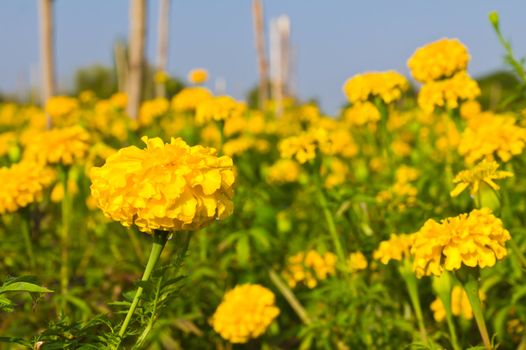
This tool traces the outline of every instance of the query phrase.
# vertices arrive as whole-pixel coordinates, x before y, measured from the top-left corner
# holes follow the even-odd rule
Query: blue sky
[[[469,47],[472,57],[469,71],[476,76],[502,67],[503,52],[487,20],[487,14],[494,9],[500,12],[503,31],[520,57],[526,55],[525,22],[526,2],[519,0],[498,1],[480,0],[407,0],[403,1],[383,0],[354,1],[350,0],[263,0],[265,8],[265,21],[284,13],[291,17],[293,49],[295,53],[294,88],[301,98],[317,97],[325,111],[334,112],[345,101],[340,88],[349,76],[365,71],[395,69],[407,75],[406,61],[415,49],[425,43],[443,37],[457,37]],[[169,72],[182,77],[193,67],[206,67],[211,74],[212,80],[221,77],[227,81],[227,93],[241,99],[256,82],[257,76],[256,56],[253,43],[250,0],[172,0],[169,57]],[[68,87],[77,68],[97,63],[110,64],[112,60],[112,48],[116,38],[126,39],[128,31],[128,0],[55,0],[56,59],[59,88]],[[0,92],[17,92],[28,86],[32,70],[38,70],[38,30],[36,0],[1,0],[0,8]],[[148,15],[147,56],[153,63],[155,54],[158,6],[158,0],[149,0]]]

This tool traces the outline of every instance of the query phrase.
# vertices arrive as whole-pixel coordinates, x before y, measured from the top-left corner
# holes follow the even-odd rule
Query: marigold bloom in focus
[[[92,168],[90,175],[92,181],[91,192],[106,216],[127,226],[134,224],[142,231],[150,233],[154,230],[174,231],[185,230],[196,230],[211,223],[216,219],[222,219],[227,217],[234,211],[232,202],[234,177],[232,159],[226,156],[217,157],[215,149],[198,146],[189,147],[182,139],[172,139],[168,145],[159,138],[142,137],[147,149],[140,149],[134,146],[124,148],[108,158],[103,166]]]
[[[200,103],[204,101],[213,97],[213,95],[211,91],[203,87],[189,87],[185,88],[172,98],[171,104],[173,110],[179,112],[190,111],[194,111]]]
[[[467,48],[457,39],[452,39],[444,38],[426,45],[417,49],[408,61],[408,66],[414,78],[419,82],[426,83],[443,78],[449,77],[458,72],[466,69],[470,58]]]
[[[418,278],[427,275],[441,275],[444,269],[451,271],[460,269],[463,264],[470,267],[490,267],[503,258],[508,254],[504,243],[511,238],[510,233],[502,226],[502,221],[494,216],[488,208],[474,210],[468,214],[462,214],[456,217],[444,219],[439,223],[432,219],[428,220],[416,234],[414,243],[411,249],[414,259],[413,267]]]
[[[188,73],[188,81],[193,84],[201,84],[205,83],[208,79],[208,73],[206,69],[201,68],[197,68],[192,70]]]
[[[448,79],[437,81],[428,82],[422,87],[418,95],[418,104],[423,111],[427,113],[431,113],[437,108],[454,109],[460,106],[461,102],[476,99],[480,94],[480,89],[477,82],[470,77],[467,72],[461,71]]]
[[[414,234],[391,234],[390,239],[385,241],[382,241],[377,249],[374,251],[373,256],[374,259],[379,260],[384,264],[388,264],[390,260],[394,260],[399,261],[410,258],[410,250],[412,245],[414,241]]]
[[[362,252],[354,252],[356,253],[351,253],[348,260],[348,265],[350,270],[353,271],[357,271],[366,269],[368,265],[367,259],[365,257]]]
[[[236,118],[242,116],[246,110],[246,104],[237,101],[229,96],[218,96],[203,101],[197,106],[196,115],[196,123],[201,125],[213,120],[217,121],[226,120],[230,118]]]
[[[0,215],[9,212],[13,212],[30,204],[37,201],[41,198],[43,190],[48,187],[55,178],[54,173],[51,169],[41,164],[29,161],[23,161],[8,167],[4,167],[0,168],[0,191],[2,194],[0,197]]]
[[[237,286],[225,294],[221,303],[216,310],[210,321],[213,328],[222,338],[234,343],[245,343],[262,335],[277,316],[279,315],[280,311],[275,304],[275,296],[269,289],[257,284],[244,284]]]
[[[452,182],[457,184],[453,191],[449,194],[453,197],[456,197],[466,189],[471,186],[471,190],[470,192],[471,196],[475,196],[478,192],[481,184],[485,183],[497,192],[500,188],[493,180],[501,179],[513,176],[513,173],[506,171],[498,171],[499,164],[493,161],[489,161],[483,160],[483,161],[470,170],[464,170],[457,174]]]
[[[296,182],[299,178],[301,171],[301,169],[299,165],[296,161],[288,159],[280,159],[267,169],[267,173],[266,177],[267,181],[271,184],[279,184]]]
[[[388,104],[397,100],[402,96],[402,93],[408,89],[409,85],[405,77],[399,73],[394,71],[388,71],[384,72],[370,72],[356,75],[346,81],[344,85],[343,90],[348,99],[352,103],[365,102],[372,98],[377,97],[381,98],[386,104]]]
[[[71,165],[76,162],[85,158],[89,147],[88,141],[90,140],[89,134],[80,126],[66,127],[68,128],[53,129],[39,133],[29,140],[26,140],[26,148],[24,154],[24,159],[34,160],[42,163],[55,164],[59,163],[65,165]]]
[[[311,250],[307,252],[300,252],[289,258],[287,267],[284,273],[284,275],[290,287],[294,288],[299,283],[304,283],[307,287],[312,289],[317,286],[318,282],[324,280],[329,276],[335,274],[336,270],[336,263],[337,259],[335,254],[328,252],[324,253],[323,255],[314,250]]]

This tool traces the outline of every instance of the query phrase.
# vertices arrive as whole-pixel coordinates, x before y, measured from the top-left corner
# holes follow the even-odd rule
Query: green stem
[[[453,321],[453,317],[451,309],[451,292],[450,290],[446,293],[439,293],[439,297],[443,304],[446,311],[446,319],[451,339],[451,343],[454,350],[461,350],[461,349],[458,343],[458,337],[457,339],[456,329]]]
[[[26,253],[28,257],[31,271],[34,272],[36,264],[35,261],[32,244],[30,216],[30,211],[28,207],[22,209],[22,221],[21,227]]]
[[[427,342],[427,334],[422,311],[419,298],[417,281],[416,277],[412,271],[411,266],[409,260],[405,259],[399,269],[400,273],[404,279],[410,298],[411,302],[413,306],[417,320],[421,336],[424,342]]]
[[[152,247],[149,258],[142,277],[141,281],[148,281],[153,270],[163,250],[168,238],[169,232],[161,231],[154,231],[153,236],[153,242]],[[121,327],[118,336],[122,339],[130,322],[134,312],[137,306],[141,296],[143,292],[143,287],[139,286],[136,292],[125,319]],[[120,346],[120,340],[116,347],[116,349]]]
[[[310,325],[311,321],[306,311],[296,297],[292,291],[281,279],[272,269],[269,272],[270,279],[278,289],[301,320],[305,325]]]
[[[482,311],[482,308],[479,296],[478,282],[476,278],[473,274],[469,274],[468,277],[467,282],[464,283],[464,288],[467,294],[469,300],[472,307],[474,316],[481,335],[484,345],[487,350],[492,350],[493,348],[491,344],[488,332]]]
[[[341,264],[345,264],[346,261],[344,251],[340,241],[339,237],[332,214],[329,209],[328,203],[326,198],[321,187],[321,183],[318,181],[317,188],[318,186],[316,193],[318,202],[319,202],[323,212],[333,244],[338,258]]]
[[[61,204],[62,224],[60,238],[61,259],[60,276],[62,300],[62,310],[64,311],[66,304],[66,297],[68,293],[69,285],[69,234],[70,212],[70,206],[68,186],[69,168],[65,167],[61,167],[60,172],[60,178],[64,195]]]

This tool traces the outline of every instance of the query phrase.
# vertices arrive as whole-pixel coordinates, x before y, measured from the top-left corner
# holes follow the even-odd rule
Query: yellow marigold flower
[[[425,83],[443,78],[449,77],[458,72],[466,69],[470,58],[467,48],[457,39],[452,39],[444,38],[426,45],[417,49],[408,61],[408,66],[414,78],[418,81]]]
[[[293,160],[287,159],[280,159],[275,163],[267,169],[266,177],[267,181],[271,184],[278,184],[297,182],[301,173],[301,168],[297,162]]]
[[[467,101],[461,105],[460,110],[460,114],[462,118],[467,119],[477,116],[481,113],[481,107],[479,102],[475,100],[469,100],[471,101]]]
[[[9,212],[13,212],[41,199],[43,190],[49,186],[54,179],[54,172],[49,168],[37,163],[29,161],[23,161],[8,167],[4,167],[0,168],[0,191],[2,194],[0,197],[0,215]]]
[[[362,103],[359,102],[354,104],[350,107],[345,110],[344,115],[344,120],[351,125],[356,126],[363,126],[371,124],[376,124],[381,118],[380,113],[373,103],[367,101]]]
[[[382,241],[377,249],[373,254],[373,258],[382,262],[380,263],[387,264],[391,260],[401,261],[403,259],[409,259],[411,255],[410,254],[410,250],[415,238],[414,234],[391,234],[390,239],[386,241]]]
[[[468,298],[467,294],[461,286],[455,285],[451,292],[451,311],[454,316],[461,316],[467,320],[471,320],[473,316],[472,308]],[[433,312],[434,319],[438,322],[443,322],[446,318],[446,311],[444,305],[441,300],[437,297],[432,303],[430,307]],[[485,294],[481,291],[479,291],[479,297],[481,301],[485,299]]]
[[[325,154],[330,155],[339,155],[346,158],[350,158],[354,156],[358,153],[358,148],[354,140],[350,131],[343,128],[339,128],[341,129],[332,130],[325,135],[321,134],[318,138],[320,142],[319,146],[321,151]]]
[[[294,157],[301,165],[307,162],[316,158],[316,151],[320,144],[326,143],[328,140],[328,134],[326,130],[322,129],[314,129],[304,132],[296,136],[293,136],[283,139],[279,145],[280,154],[282,158],[290,159]]]
[[[321,170],[323,176],[325,174],[325,180],[324,185],[329,189],[342,184],[347,180],[348,180],[350,171],[348,165],[344,162],[337,158],[333,158],[330,162],[327,170],[323,166]]]
[[[243,136],[230,140],[224,143],[222,151],[226,155],[231,157],[235,155],[238,156],[244,153],[250,149],[255,146],[255,141],[253,138],[246,136]]]
[[[526,129],[515,125],[515,119],[510,116],[500,116],[489,113],[485,113],[477,117],[470,119],[469,124],[462,134],[458,148],[458,152],[465,157],[466,163],[471,164],[485,158],[491,160],[496,156],[503,162],[507,162],[514,156],[522,153],[526,143]]]
[[[169,74],[165,71],[161,70],[157,70],[154,76],[154,79],[155,83],[159,84],[163,84],[167,82],[169,78]]]
[[[172,109],[178,112],[190,111],[194,111],[200,103],[204,101],[213,97],[213,95],[211,91],[203,87],[189,87],[185,88],[172,98],[171,105],[172,103]]]
[[[418,179],[420,175],[420,171],[416,168],[405,165],[402,165],[397,169],[395,174],[396,182],[403,183],[408,183],[414,181]]]
[[[78,101],[74,98],[69,97],[65,96],[55,96],[47,100],[45,108],[45,112],[49,114],[53,118],[62,118],[69,115],[74,112],[78,109]]]
[[[471,78],[466,71],[457,72],[453,77],[444,80],[428,82],[421,89],[418,95],[418,104],[423,111],[427,113],[433,112],[436,108],[453,109],[458,108],[462,101],[465,101],[474,99],[480,95],[480,89],[476,81]]]
[[[213,120],[217,121],[226,120],[230,118],[235,118],[241,116],[245,113],[246,107],[245,103],[239,102],[229,96],[219,96],[205,100],[197,106],[196,115],[196,123],[202,125],[209,121]]]
[[[352,103],[365,102],[372,98],[377,97],[381,98],[386,104],[388,104],[397,100],[402,96],[402,93],[408,89],[409,85],[405,77],[399,73],[394,71],[388,71],[384,72],[370,72],[356,75],[346,81],[344,85],[343,90],[348,99]]]
[[[488,208],[474,210],[468,214],[462,214],[456,217],[444,219],[439,223],[432,219],[428,220],[416,234],[414,243],[411,249],[414,259],[414,269],[418,278],[427,275],[440,275],[444,269],[451,271],[460,269],[463,264],[470,267],[490,267],[495,265],[496,261],[504,258],[508,254],[504,243],[511,238],[509,232],[503,228],[502,221],[494,216]]]
[[[410,155],[412,150],[411,145],[406,142],[402,140],[394,140],[391,144],[391,148],[394,154],[400,157],[405,157]]]
[[[188,75],[188,81],[193,84],[201,84],[205,83],[208,79],[208,73],[206,69],[201,68],[197,68],[192,70],[191,70]]]
[[[68,128],[53,129],[39,133],[30,140],[26,140],[26,148],[24,154],[24,159],[32,159],[43,163],[54,164],[59,163],[65,165],[71,165],[76,162],[85,158],[89,147],[88,142],[90,138],[89,134],[80,126],[66,127]]]
[[[336,264],[337,258],[333,253],[327,252],[322,255],[313,249],[307,252],[300,252],[288,259],[288,264],[286,269],[284,275],[290,287],[294,288],[299,283],[304,283],[309,288],[317,287],[318,281],[323,281],[329,276],[334,275],[336,271]]]
[[[452,182],[457,184],[453,191],[449,194],[453,197],[456,197],[466,189],[471,186],[471,190],[470,192],[471,196],[475,196],[478,192],[481,184],[485,183],[497,192],[500,188],[493,180],[501,179],[513,176],[513,173],[506,171],[498,171],[499,164],[493,161],[487,161],[484,159],[481,163],[477,164],[472,170],[464,170],[457,174]]]
[[[366,269],[368,265],[367,259],[365,257],[362,252],[354,252],[356,253],[351,253],[348,260],[348,265],[350,270],[353,271],[357,271]]]
[[[113,94],[110,99],[110,101],[114,108],[120,109],[122,110],[126,109],[128,98],[127,94],[123,92],[120,92]]]
[[[245,284],[237,286],[225,294],[221,303],[216,310],[210,321],[213,328],[222,338],[234,343],[245,343],[262,335],[280,312],[279,308],[275,304],[275,296],[269,289],[257,284]]]
[[[10,150],[17,145],[17,137],[15,133],[13,132],[6,132],[0,134],[0,156],[3,156],[9,153]]]
[[[96,100],[96,96],[94,92],[90,90],[83,90],[79,95],[79,101],[84,104],[89,104],[95,101]]]
[[[158,118],[168,112],[169,108],[169,103],[167,99],[163,98],[155,98],[155,99],[143,102],[140,108],[139,115],[139,122],[144,125],[148,125],[152,123],[154,119]]]
[[[134,146],[124,148],[108,158],[103,166],[92,168],[90,175],[92,183],[91,192],[106,216],[127,226],[134,224],[142,231],[150,233],[154,230],[174,231],[185,230],[196,230],[211,223],[216,219],[227,218],[233,211],[232,201],[234,177],[232,159],[226,156],[217,157],[215,149],[198,146],[189,147],[182,139],[172,139],[168,145],[159,138],[142,137],[147,149],[140,149]]]

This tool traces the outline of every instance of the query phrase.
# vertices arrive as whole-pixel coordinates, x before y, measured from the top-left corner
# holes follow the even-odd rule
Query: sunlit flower
[[[322,167],[321,172],[325,176],[325,180],[324,184],[326,188],[332,188],[336,186],[340,185],[348,181],[350,171],[348,165],[344,162],[337,158],[332,158],[327,167],[328,168]]]
[[[293,136],[283,139],[279,145],[281,157],[289,159],[294,158],[301,164],[308,162],[316,157],[316,152],[320,144],[327,142],[328,134],[326,130],[322,129],[314,129],[304,132],[296,136]]]
[[[63,118],[74,112],[78,109],[78,101],[74,98],[66,96],[55,96],[48,99],[46,103],[45,110],[52,118]]]
[[[410,250],[412,245],[414,241],[414,234],[391,234],[390,239],[385,241],[382,241],[377,249],[373,252],[373,258],[382,262],[380,263],[387,264],[391,260],[401,261],[403,259],[409,259],[411,255],[410,254]]]
[[[206,69],[201,68],[197,68],[192,70],[191,70],[188,75],[188,81],[193,84],[201,84],[205,83],[208,79],[208,73]]]
[[[127,107],[128,98],[127,94],[123,92],[120,92],[113,94],[110,99],[111,104],[114,108],[123,110]]]
[[[289,258],[286,270],[285,270],[284,275],[290,287],[294,288],[299,283],[305,284],[308,288],[312,288],[316,287],[319,281],[323,281],[328,277],[335,274],[336,270],[336,264],[337,258],[333,253],[329,252],[324,253],[323,255],[314,250],[311,250],[307,252],[300,252]]]
[[[444,38],[426,45],[417,49],[408,61],[408,66],[414,78],[422,83],[426,83],[431,81],[449,77],[458,72],[466,69],[470,58],[467,48],[457,39],[452,39]]]
[[[461,102],[476,99],[480,94],[480,89],[476,81],[471,78],[465,71],[457,72],[452,78],[438,81],[432,81],[425,84],[421,89],[418,95],[418,104],[423,111],[427,113],[433,112],[436,108],[449,109],[454,109],[459,107]]]
[[[356,75],[346,81],[344,85],[343,90],[348,99],[351,103],[364,102],[375,97],[378,97],[388,104],[399,99],[402,95],[402,93],[408,89],[409,85],[405,77],[402,75],[394,71],[388,71],[384,72],[370,72]]]
[[[461,117],[465,119],[470,119],[470,118],[478,116],[481,112],[481,106],[479,102],[475,100],[471,100],[465,102],[461,105],[460,112]]]
[[[401,165],[396,171],[395,175],[396,181],[397,182],[402,183],[406,183],[414,181],[418,179],[420,175],[420,171],[418,169],[405,165]]]
[[[413,267],[418,278],[427,275],[441,275],[444,269],[451,271],[459,269],[464,265],[471,267],[479,266],[481,268],[494,266],[497,260],[503,259],[507,254],[505,242],[511,238],[509,232],[503,228],[502,221],[494,216],[488,208],[474,210],[468,214],[462,214],[456,217],[444,219],[439,223],[432,219],[428,220],[417,233],[411,251],[414,257],[414,263]]]
[[[299,165],[296,161],[288,159],[280,159],[275,163],[267,169],[266,180],[271,184],[279,184],[296,182],[299,178],[301,171],[301,169]]]
[[[344,115],[344,120],[350,124],[350,125],[361,126],[372,124],[376,124],[381,118],[380,113],[373,103],[366,101],[367,102],[353,104],[353,105],[345,110]]]
[[[262,335],[280,312],[279,308],[275,304],[275,296],[269,289],[257,284],[245,284],[237,286],[225,294],[221,303],[216,310],[210,321],[213,328],[222,338],[234,343],[245,343]]]
[[[513,173],[506,171],[502,171],[496,170],[499,168],[499,164],[493,161],[489,161],[483,160],[483,161],[470,170],[464,170],[457,174],[453,181],[453,182],[457,184],[453,191],[449,194],[453,197],[457,196],[467,188],[471,186],[470,196],[475,196],[478,192],[481,184],[484,183],[496,191],[498,191],[500,188],[493,180],[501,179],[513,176]]]
[[[48,187],[55,178],[54,173],[51,169],[46,167],[42,164],[29,161],[23,161],[8,167],[4,167],[0,168],[0,191],[2,194],[0,197],[0,215],[9,212],[13,212],[41,199],[43,190]]]
[[[242,116],[246,110],[246,104],[237,101],[229,96],[217,96],[203,101],[197,106],[196,115],[196,123],[201,125],[213,120],[218,121],[226,120],[230,118],[234,118]]]
[[[348,265],[350,270],[353,271],[357,271],[366,269],[368,265],[367,259],[365,257],[362,252],[354,252],[356,253],[351,253],[348,260]]]
[[[226,156],[217,157],[214,149],[198,146],[189,147],[182,139],[172,139],[168,145],[159,138],[142,137],[147,149],[140,149],[134,146],[124,148],[108,158],[103,166],[92,168],[90,176],[92,181],[91,192],[106,216],[127,226],[134,224],[142,231],[150,233],[154,230],[176,231],[183,230],[195,230],[207,225],[217,219],[223,219],[230,215],[233,209],[232,201],[234,177],[232,159]]]
[[[10,150],[17,145],[17,137],[15,133],[13,132],[6,132],[0,134],[0,156],[3,156],[9,153]]]
[[[164,98],[157,98],[143,102],[140,108],[139,115],[139,122],[144,125],[148,125],[152,123],[154,119],[158,118],[168,112],[169,108],[169,102]]]
[[[204,101],[213,97],[211,91],[203,87],[189,87],[182,90],[172,98],[171,104],[173,110],[180,112],[189,111],[194,111],[200,103]]]
[[[29,140],[24,141],[27,143],[24,154],[24,159],[29,159],[44,163],[53,164],[59,163],[65,165],[71,165],[76,162],[85,158],[89,147],[88,142],[90,138],[88,133],[80,126],[66,127],[68,128],[53,129],[39,133]]]

